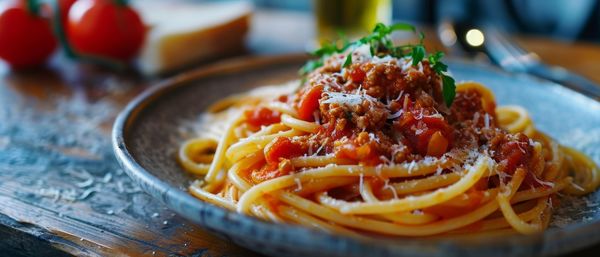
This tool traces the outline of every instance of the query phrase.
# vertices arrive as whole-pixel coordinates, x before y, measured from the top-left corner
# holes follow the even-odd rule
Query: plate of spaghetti
[[[420,41],[405,45],[394,45],[389,35],[396,30],[415,30],[408,24],[378,25],[371,34],[352,42],[337,42],[315,51],[309,61],[303,56],[281,56],[244,59],[225,62],[174,77],[144,93],[129,104],[116,121],[113,132],[114,152],[127,173],[149,193],[183,216],[245,247],[273,256],[323,255],[328,256],[507,256],[554,255],[578,249],[600,242],[600,196],[596,191],[600,183],[600,103],[552,83],[527,76],[507,74],[485,65],[461,60],[443,60],[442,52],[428,52]]]

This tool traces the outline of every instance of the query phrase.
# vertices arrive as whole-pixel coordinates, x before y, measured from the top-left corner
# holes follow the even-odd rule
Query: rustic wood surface
[[[143,78],[131,71],[116,73],[76,64],[57,56],[45,69],[26,72],[12,72],[0,63],[0,256],[250,256],[257,255],[214,236],[176,215],[141,191],[123,172],[114,159],[109,137],[113,119],[128,100],[159,79]],[[254,16],[254,28],[249,40],[249,54],[271,54],[302,51],[306,46],[306,39],[312,36],[311,18],[299,13],[262,12]],[[537,52],[543,59],[581,73],[600,83],[600,46],[582,43],[568,44],[542,39],[524,39],[519,40],[526,47]],[[596,247],[576,254],[590,253],[600,248]]]

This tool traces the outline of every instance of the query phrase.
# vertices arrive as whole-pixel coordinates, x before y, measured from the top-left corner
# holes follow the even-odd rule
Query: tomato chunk
[[[321,97],[323,90],[323,86],[313,86],[304,93],[301,97],[300,101],[298,105],[298,114],[300,119],[307,121],[314,121],[314,113],[319,107],[319,103],[318,101]]]
[[[452,129],[448,123],[442,117],[428,116],[424,116],[420,113],[416,114],[411,111],[402,114],[394,123],[395,129],[403,134],[408,139],[410,146],[420,154],[438,157],[444,154],[449,149],[453,139],[452,136]]]
[[[380,164],[382,162],[379,158],[380,155],[374,147],[369,144],[366,144],[358,146],[352,143],[347,143],[337,148],[335,153],[336,157],[356,161],[360,164],[366,165],[373,166]]]
[[[279,163],[283,159],[288,159],[299,156],[304,155],[305,151],[302,146],[293,142],[287,137],[278,137],[271,143],[265,148],[265,158],[268,163]]]
[[[250,175],[251,180],[255,183],[259,183],[276,178],[282,176],[289,174],[291,170],[289,169],[281,168],[279,164],[277,163],[267,163],[267,164],[262,167],[262,168],[254,170]]]
[[[433,133],[428,143],[427,151],[427,155],[437,157],[439,157],[445,153],[448,147],[448,140],[444,137],[440,131],[436,131],[438,132]]]
[[[506,160],[506,169],[505,171],[511,174],[515,171],[517,167],[523,164],[527,161],[526,154],[528,153],[526,152],[527,146],[520,146],[521,142],[515,141],[511,141],[501,146],[500,153],[502,159]]]
[[[531,188],[529,187],[540,188],[550,188],[552,184],[553,183],[549,182],[537,178],[535,174],[531,172],[527,172],[525,177],[521,185],[526,187],[524,188]]]
[[[269,125],[280,122],[281,113],[277,112],[265,107],[257,107],[257,108],[246,110],[244,113],[247,123],[253,126],[259,127],[265,125]]]
[[[352,80],[352,81],[360,83],[363,82],[364,78],[366,77],[366,73],[359,67],[358,67],[354,69],[350,72],[350,76]]]

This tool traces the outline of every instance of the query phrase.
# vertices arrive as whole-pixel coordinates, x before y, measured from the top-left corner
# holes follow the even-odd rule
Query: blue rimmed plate
[[[115,122],[112,135],[115,154],[126,172],[148,193],[164,202],[171,209],[211,231],[223,236],[240,245],[271,256],[537,256],[550,256],[573,251],[600,242],[600,192],[583,198],[567,199],[555,212],[551,228],[543,233],[529,236],[519,235],[499,237],[423,238],[391,239],[384,238],[362,239],[339,236],[287,224],[275,224],[232,212],[201,201],[187,193],[186,188],[193,179],[182,170],[175,161],[175,154],[180,142],[192,135],[188,125],[210,104],[228,95],[245,91],[258,86],[281,83],[296,78],[298,69],[305,60],[305,56],[276,56],[233,60],[185,73],[162,82],[139,96],[124,109]],[[451,71],[457,80],[470,80],[480,82],[491,88],[495,94],[499,105],[514,104],[524,106],[530,113],[538,128],[565,144],[583,151],[600,164],[600,103],[558,85],[524,75],[514,75],[505,73],[488,66],[465,61],[455,60],[448,62]]]

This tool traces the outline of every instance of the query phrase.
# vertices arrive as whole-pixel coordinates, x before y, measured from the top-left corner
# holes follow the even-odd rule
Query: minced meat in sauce
[[[476,90],[465,90],[457,92],[454,102],[449,109],[443,101],[441,78],[432,69],[426,59],[413,67],[411,59],[367,57],[354,53],[354,62],[346,68],[341,68],[345,55],[330,56],[323,66],[310,73],[302,86],[293,96],[286,98],[298,111],[300,118],[309,121],[316,121],[321,125],[318,133],[295,137],[289,142],[306,155],[319,155],[332,154],[340,158],[348,159],[360,165],[372,165],[398,163],[421,160],[428,156],[440,157],[453,148],[487,150],[505,172],[513,173],[517,167],[527,165],[533,154],[533,147],[528,137],[523,134],[513,135],[498,127],[495,113],[489,113],[482,107],[482,98]],[[283,160],[294,156],[282,156]]]

